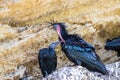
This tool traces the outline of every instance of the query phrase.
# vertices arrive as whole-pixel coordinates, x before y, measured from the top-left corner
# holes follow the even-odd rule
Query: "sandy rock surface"
[[[111,39],[115,37],[120,36],[120,29],[119,31],[120,25],[120,0],[104,0],[106,1],[100,0],[0,0],[0,78],[7,79],[8,75],[12,72],[14,72],[18,71],[20,66],[24,66],[27,71],[28,74],[34,76],[32,77],[36,77],[36,79],[41,78],[41,73],[38,66],[37,56],[40,48],[47,47],[51,42],[56,41],[58,40],[56,32],[46,23],[54,20],[58,22],[63,22],[68,26],[67,30],[72,34],[76,33],[82,37],[96,48],[96,52],[100,57],[102,61],[106,64],[115,62],[120,60],[116,55],[117,52],[113,51],[106,51],[104,48],[105,42],[107,38]],[[58,60],[58,68],[70,65],[71,63],[66,57],[62,51],[60,46],[59,45],[56,49]],[[13,76],[14,79],[17,79],[21,76]]]
[[[63,67],[54,72],[50,75],[45,78],[42,78],[42,80],[120,80],[120,70],[119,72],[120,68],[120,62],[117,62],[113,64],[106,65],[108,71],[110,75],[109,76],[100,74],[100,73],[95,72],[91,72],[87,70],[87,69],[80,66],[68,67]]]

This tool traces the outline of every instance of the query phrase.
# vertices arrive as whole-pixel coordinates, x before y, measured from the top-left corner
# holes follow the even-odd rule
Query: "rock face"
[[[95,75],[89,72],[84,68],[80,67],[82,66],[78,66],[76,67],[64,67],[58,70],[52,74],[47,77],[48,78],[44,78],[41,80],[103,80],[103,79],[93,76]]]
[[[120,0],[104,0],[106,1],[100,0],[48,0],[17,0],[0,0],[0,53],[0,79],[7,79],[6,77],[12,72],[17,71],[19,66],[25,66],[27,71],[28,71],[29,75],[35,76],[36,78],[40,78],[41,76],[40,71],[38,65],[37,57],[39,49],[45,47],[47,47],[51,42],[56,41],[58,40],[57,35],[55,31],[51,29],[47,23],[53,20],[59,22],[65,22],[68,27],[67,28],[67,29],[71,34],[76,33],[83,37],[84,39],[95,46],[97,54],[99,55],[104,63],[111,63],[120,60],[116,55],[116,51],[108,51],[104,50],[104,47],[106,39],[110,38],[110,39],[115,37],[120,36],[120,29],[119,31],[120,23]],[[58,59],[58,68],[65,66],[72,64],[71,63],[62,52],[59,45],[56,50]],[[18,79],[20,77],[15,75],[14,79]]]
[[[120,78],[120,70],[119,72],[120,66],[120,62],[115,62],[117,63],[106,65],[106,66],[108,70],[110,75],[109,76],[107,75],[103,75],[95,72],[91,72],[87,70],[87,69],[80,66],[68,67],[64,67],[57,70],[45,78],[41,79],[44,80],[119,80]],[[113,69],[114,68],[116,69]]]

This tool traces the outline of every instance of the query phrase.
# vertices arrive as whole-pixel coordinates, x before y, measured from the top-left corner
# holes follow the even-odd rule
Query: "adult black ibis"
[[[120,37],[116,38],[111,39],[113,40],[107,39],[105,47],[106,50],[114,50],[118,52],[117,56],[119,57],[120,55]]]
[[[38,56],[39,65],[41,69],[41,71],[43,75],[43,77],[45,77],[52,73],[54,71],[55,71],[57,64],[57,58],[55,50],[55,47],[60,43],[58,42],[54,42],[50,44],[48,48],[46,48],[40,49]]]
[[[97,54],[96,55],[95,49],[92,45],[88,43],[76,34],[68,34],[67,30],[66,29],[64,24],[62,23],[51,23],[51,24],[55,30],[56,30],[59,37],[59,40],[62,41],[61,44],[62,50],[68,58],[68,59],[74,63],[76,64],[74,65],[80,65],[81,63],[81,66],[86,67],[88,70],[93,71],[99,72],[105,75],[108,75],[108,71],[107,71],[105,66],[102,62]]]

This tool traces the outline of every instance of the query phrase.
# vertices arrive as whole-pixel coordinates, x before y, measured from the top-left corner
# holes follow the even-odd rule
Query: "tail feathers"
[[[109,75],[109,73],[105,67],[104,66],[101,70],[100,68],[101,73],[104,75]]]
[[[85,63],[82,63],[82,66],[87,68],[89,70],[94,72],[98,72],[103,74],[104,75],[109,75],[109,74],[104,64],[103,63],[99,61],[91,62],[86,61]]]
[[[96,69],[97,67],[98,72],[102,73],[104,75],[109,75],[109,74],[105,66],[102,62],[97,62]]]

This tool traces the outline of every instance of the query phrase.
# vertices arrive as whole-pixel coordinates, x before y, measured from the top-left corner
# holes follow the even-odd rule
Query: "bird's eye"
[[[56,27],[59,25],[56,24],[54,25],[53,25],[56,30]]]

